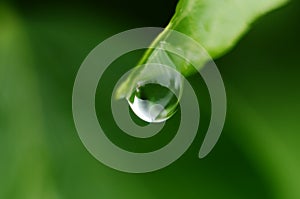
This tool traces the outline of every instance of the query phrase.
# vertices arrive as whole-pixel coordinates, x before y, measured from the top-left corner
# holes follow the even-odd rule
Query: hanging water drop
[[[177,110],[181,94],[182,94],[183,82],[181,74],[177,71],[175,66],[167,53],[162,48],[158,48],[153,51],[146,64],[137,68],[135,72],[135,77],[133,86],[129,95],[127,95],[127,100],[133,112],[141,119],[147,122],[156,123],[165,121],[175,114]]]
[[[130,106],[133,111],[138,117],[147,122],[162,122],[166,120],[172,116],[176,112],[178,104],[178,99],[176,95],[168,88],[158,84],[149,83],[137,88],[131,95],[131,96],[128,100]]]

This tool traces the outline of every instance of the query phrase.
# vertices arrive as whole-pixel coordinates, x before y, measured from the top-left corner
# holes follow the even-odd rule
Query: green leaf
[[[208,57],[198,56],[201,52],[188,43],[175,42],[171,40],[172,34],[169,34],[169,29],[175,30],[185,34],[193,39],[203,47],[213,59],[221,56],[228,52],[249,29],[252,23],[258,18],[264,14],[281,6],[289,0],[214,0],[181,0],[178,4],[174,15],[166,29],[157,37],[150,47],[153,48],[157,47],[160,43],[162,41],[169,43],[175,48],[180,49],[187,53],[185,58],[193,63],[197,63],[202,67],[209,58]],[[121,98],[126,96],[132,86],[135,82],[136,77],[133,73],[118,89],[116,93],[116,98]],[[195,70],[187,63],[183,64],[173,59],[174,63],[182,74],[186,76],[191,75]],[[148,60],[152,53],[152,49],[149,48],[138,65],[145,64]]]
[[[237,42],[240,37],[250,28],[252,22],[264,14],[282,5],[288,1],[286,0],[247,0],[249,1],[241,0],[181,0],[177,7],[176,12],[169,25],[168,28],[176,30],[185,34],[193,38],[203,46],[214,59],[222,55],[232,48]]]

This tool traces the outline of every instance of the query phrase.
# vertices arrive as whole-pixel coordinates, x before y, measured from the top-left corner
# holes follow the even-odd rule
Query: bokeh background
[[[165,27],[174,12],[177,1],[173,0],[160,1],[156,0],[146,2],[137,0],[119,1],[96,1],[92,0],[82,1],[24,1],[0,1],[0,199],[32,199],[131,198],[238,198],[263,198],[296,199],[300,198],[300,94],[299,44],[300,26],[300,2],[292,1],[282,8],[268,14],[254,23],[250,31],[231,52],[216,61],[224,80],[228,97],[228,112],[224,130],[218,143],[212,152],[205,159],[198,159],[197,155],[209,122],[209,97],[203,81],[196,75],[189,77],[199,98],[202,116],[198,135],[191,147],[178,161],[161,170],[144,174],[129,174],[116,171],[101,164],[88,153],[79,139],[73,123],[71,105],[72,89],[77,70],[85,57],[98,43],[118,32],[137,27],[152,26]],[[172,130],[176,129],[178,114],[166,124],[171,128],[164,134],[160,134],[151,140],[135,140],[125,136],[115,127],[108,109],[111,85],[127,70],[135,64],[143,53],[139,51],[128,54],[115,61],[98,85],[103,84],[96,97],[97,111],[108,115],[103,119],[99,118],[100,123],[106,124],[105,128],[110,129],[109,137],[116,143],[131,151],[148,151],[162,146],[172,138]]]

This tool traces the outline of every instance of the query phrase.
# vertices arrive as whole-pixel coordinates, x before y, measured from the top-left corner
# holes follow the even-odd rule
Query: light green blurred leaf
[[[0,86],[0,129],[1,133],[0,146],[0,155],[1,159],[0,166],[0,174],[1,178],[0,185],[0,198],[22,198],[26,199],[51,198],[57,198],[56,192],[48,169],[48,158],[46,146],[44,144],[44,128],[43,123],[40,97],[38,93],[38,86],[36,74],[33,68],[33,59],[26,34],[21,21],[11,8],[0,4]]]

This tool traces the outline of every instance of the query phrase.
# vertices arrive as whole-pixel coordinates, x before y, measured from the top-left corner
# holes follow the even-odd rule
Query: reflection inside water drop
[[[172,116],[176,112],[178,105],[178,99],[176,95],[169,89],[159,84],[150,83],[137,87],[133,92],[128,100],[130,106],[133,111],[138,117],[147,122],[151,122],[155,123],[158,122],[162,122],[166,120]]]

